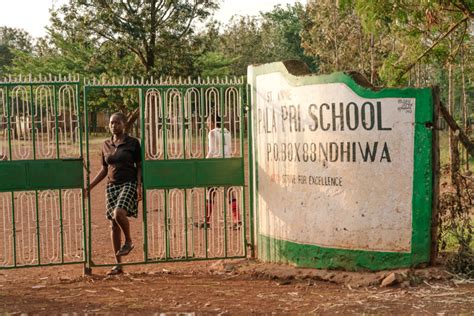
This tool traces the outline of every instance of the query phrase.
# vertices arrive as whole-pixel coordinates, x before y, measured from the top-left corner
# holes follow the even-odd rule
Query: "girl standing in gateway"
[[[126,117],[123,113],[119,112],[113,114],[110,118],[109,127],[112,134],[111,138],[104,141],[102,148],[102,168],[92,181],[89,188],[89,192],[106,177],[108,181],[106,192],[106,216],[111,222],[111,236],[113,248],[116,260],[116,266],[111,269],[108,273],[110,275],[115,275],[123,273],[121,262],[121,257],[128,255],[134,247],[130,233],[130,225],[127,217],[137,217],[138,213],[138,202],[142,196],[142,187],[141,176],[142,172],[141,157],[141,149],[139,141],[125,133],[125,127]],[[121,246],[121,235],[123,231],[125,242]]]

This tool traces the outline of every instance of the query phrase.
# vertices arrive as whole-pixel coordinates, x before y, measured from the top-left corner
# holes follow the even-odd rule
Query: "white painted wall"
[[[256,110],[253,117],[255,121],[254,134],[256,138],[256,167],[258,187],[256,194],[257,211],[259,219],[258,233],[271,237],[303,244],[309,244],[331,248],[352,249],[395,252],[410,252],[412,229],[412,207],[415,99],[365,99],[358,96],[346,85],[341,83],[319,84],[295,87],[291,86],[280,72],[256,76]],[[377,101],[381,102],[382,115],[381,126],[392,130],[366,130],[361,126],[354,131],[344,130],[312,131],[308,128],[315,125],[308,113],[310,103],[318,106],[323,103],[342,102],[346,105],[352,101],[360,106],[368,100],[375,105]],[[282,154],[277,161],[268,153],[269,145],[277,144],[282,152],[281,144],[325,144],[330,142],[359,143],[372,145],[379,141],[378,153],[374,162],[364,162],[358,158],[357,162],[333,161],[295,161],[296,157],[291,161],[282,161]],[[282,106],[287,108],[291,105],[300,106],[301,130],[289,132],[289,125],[282,127],[287,121],[282,119]],[[309,184],[310,178],[333,177],[340,186]],[[391,160],[379,158],[383,143],[387,144]],[[329,111],[322,111],[329,122],[332,116]],[[270,114],[268,120],[262,119],[267,110]]]

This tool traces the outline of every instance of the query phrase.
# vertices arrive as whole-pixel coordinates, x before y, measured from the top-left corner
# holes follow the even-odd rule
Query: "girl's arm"
[[[97,174],[90,184],[88,189],[86,190],[90,193],[91,190],[107,176],[108,171],[108,167],[103,165],[102,164],[102,168]]]

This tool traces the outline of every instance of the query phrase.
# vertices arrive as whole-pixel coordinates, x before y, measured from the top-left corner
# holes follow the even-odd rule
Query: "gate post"
[[[250,250],[250,257],[255,259],[255,230],[254,215],[255,217],[254,208],[254,178],[253,167],[254,161],[253,150],[252,119],[252,113],[251,90],[250,92],[251,86],[247,83],[244,90],[245,92],[245,101],[243,106],[247,120],[247,135],[248,157],[248,163],[249,199],[249,226],[250,244],[249,242]]]
[[[90,161],[89,138],[89,130],[88,125],[89,119],[87,103],[87,96],[88,90],[85,84],[83,89],[84,103],[84,128],[86,144],[86,160],[85,164],[86,168],[86,178],[87,200],[87,234],[86,232],[83,234],[88,236],[84,238],[84,246],[86,258],[84,266],[84,275],[92,275],[91,247],[92,243],[91,238],[91,211],[90,190],[87,189],[90,187]]]
[[[430,264],[434,266],[438,253],[438,245],[439,203],[439,198],[440,164],[439,129],[440,94],[439,86],[435,86],[432,88],[433,102],[433,107],[432,142],[432,175],[433,179],[432,188],[433,192],[432,205],[431,236],[431,243]]]

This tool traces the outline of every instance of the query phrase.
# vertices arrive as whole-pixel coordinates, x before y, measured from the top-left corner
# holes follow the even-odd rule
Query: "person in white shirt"
[[[226,128],[222,126],[221,118],[213,112],[207,119],[207,126],[209,130],[208,137],[208,152],[206,156],[207,159],[212,158],[230,158],[232,155],[231,140],[231,133]],[[217,188],[213,187],[208,190],[207,194],[206,217],[206,226],[210,227],[213,206],[217,195]],[[237,202],[234,191],[232,192],[229,199],[232,212],[233,226],[235,229],[240,228],[241,224],[240,217],[240,213],[237,206]],[[205,227],[202,223],[199,227]],[[229,188],[226,188],[226,195]]]
[[[208,138],[208,152],[205,158],[227,158],[231,157],[231,134],[225,127],[221,129],[221,121],[219,116],[210,115],[207,121],[207,125],[209,129]],[[222,142],[225,144],[222,147]]]

